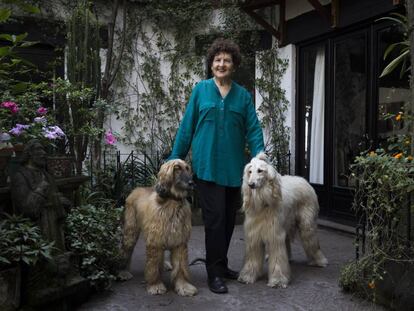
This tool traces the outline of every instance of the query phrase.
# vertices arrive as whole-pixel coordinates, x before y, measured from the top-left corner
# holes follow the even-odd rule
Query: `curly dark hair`
[[[207,56],[208,66],[210,68],[216,55],[223,52],[228,53],[232,56],[232,58],[235,68],[236,68],[240,65],[241,61],[241,55],[239,46],[231,40],[223,38],[217,38],[212,44],[209,48],[207,52]]]

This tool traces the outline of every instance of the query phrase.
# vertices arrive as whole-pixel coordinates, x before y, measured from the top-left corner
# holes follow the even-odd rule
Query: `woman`
[[[236,44],[228,40],[220,38],[213,42],[208,51],[207,60],[213,74],[213,78],[199,82],[193,90],[182,121],[178,130],[170,159],[178,158],[185,159],[191,145],[192,149],[192,164],[195,175],[197,193],[205,228],[206,266],[208,277],[208,286],[213,293],[227,293],[227,288],[223,278],[232,279],[237,279],[238,273],[228,268],[227,254],[235,223],[236,212],[241,206],[240,188],[242,181],[242,174],[245,163],[245,152],[246,140],[253,156],[264,150],[263,135],[255,110],[250,93],[232,80],[232,75],[236,68],[240,65],[241,59],[239,48]]]

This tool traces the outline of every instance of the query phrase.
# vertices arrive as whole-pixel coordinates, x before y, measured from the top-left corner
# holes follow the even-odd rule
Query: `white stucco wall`
[[[284,88],[286,98],[289,102],[289,107],[286,113],[286,124],[290,129],[290,141],[289,148],[291,153],[290,160],[290,171],[293,175],[295,164],[295,141],[296,143],[295,130],[296,123],[295,114],[296,90],[295,86],[296,76],[296,50],[294,45],[291,44],[284,47],[280,48],[280,57],[288,60],[289,64],[287,69],[282,79],[281,84],[283,90]]]

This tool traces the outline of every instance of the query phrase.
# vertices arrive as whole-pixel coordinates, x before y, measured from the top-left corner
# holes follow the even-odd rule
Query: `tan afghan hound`
[[[166,292],[166,287],[161,279],[164,263],[164,251],[168,249],[171,253],[172,270],[171,275],[171,280],[177,293],[182,296],[191,296],[197,294],[197,289],[189,283],[188,256],[187,244],[189,240],[191,231],[191,209],[187,198],[193,187],[192,175],[188,164],[180,159],[168,161],[162,165],[158,174],[157,182],[154,188],[137,188],[127,197],[124,216],[123,237],[121,253],[124,271],[119,272],[119,277],[124,280],[133,277],[128,271],[133,250],[141,232],[144,236],[146,245],[145,279],[147,284],[147,292],[151,294],[162,294]]]
[[[290,268],[289,264],[290,250],[290,243],[298,232],[307,256],[310,260],[309,264],[324,267],[329,263],[320,249],[317,233],[317,225],[316,220],[318,216],[319,208],[317,197],[312,187],[305,179],[295,176],[281,176],[268,161],[265,154],[261,153],[253,159],[246,165],[244,170],[242,190],[243,196],[243,210],[245,214],[244,228],[246,248],[244,264],[239,276],[239,281],[245,283],[254,283],[262,273],[265,251],[268,253],[268,286],[286,288],[290,280]]]

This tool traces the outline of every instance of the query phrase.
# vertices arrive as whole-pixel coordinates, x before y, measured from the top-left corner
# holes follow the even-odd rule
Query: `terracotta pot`
[[[15,267],[9,268],[5,270],[0,270],[0,310],[5,311],[13,311],[18,309],[20,305],[21,298],[20,294],[21,288],[21,270],[19,266]]]

